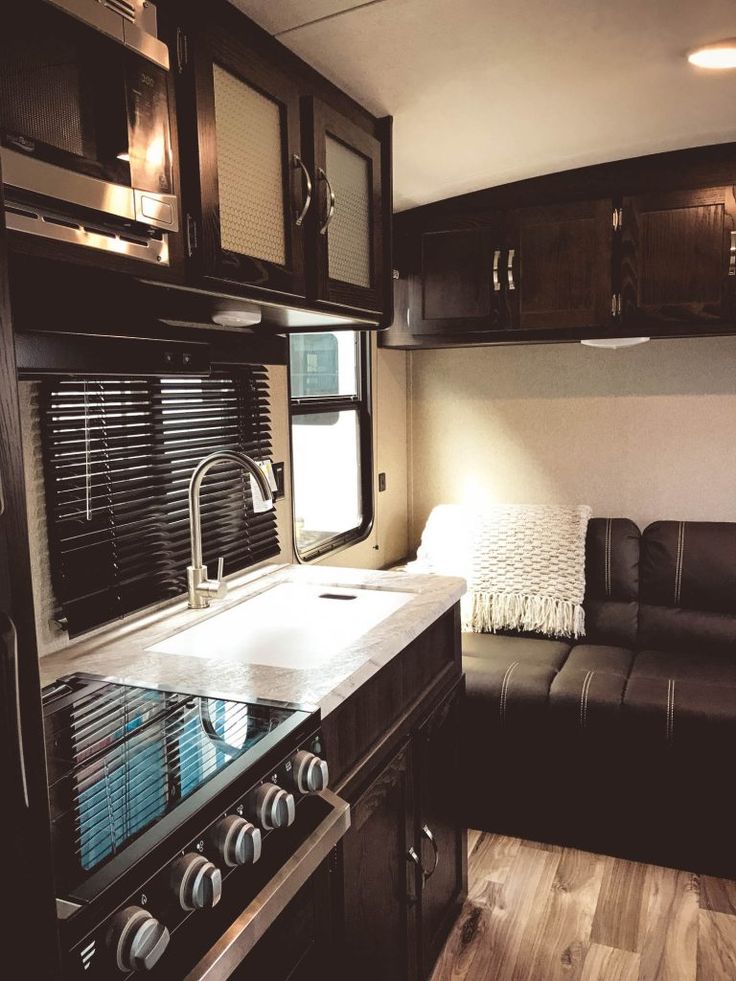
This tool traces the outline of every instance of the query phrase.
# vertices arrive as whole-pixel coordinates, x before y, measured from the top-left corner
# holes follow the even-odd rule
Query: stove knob
[[[145,910],[137,906],[130,906],[120,911],[112,918],[108,935],[108,944],[113,954],[118,969],[123,972],[152,970],[168,946],[170,935],[168,929]]]
[[[292,760],[291,779],[296,790],[303,794],[317,793],[327,788],[329,779],[328,763],[315,754],[303,750],[296,753]]]
[[[229,867],[241,866],[257,862],[261,854],[261,831],[243,818],[236,815],[230,815],[220,820],[212,830],[211,841],[217,853],[224,864]]]
[[[222,889],[222,875],[220,870],[203,856],[196,853],[187,853],[176,860],[171,867],[171,883],[174,894],[184,910],[204,909],[214,907],[220,901]]]
[[[249,799],[249,815],[253,821],[265,830],[289,827],[295,819],[295,800],[292,794],[271,783],[263,783],[252,793]]]

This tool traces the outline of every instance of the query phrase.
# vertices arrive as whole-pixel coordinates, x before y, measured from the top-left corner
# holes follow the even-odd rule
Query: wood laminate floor
[[[486,833],[469,832],[469,896],[436,966],[431,981],[736,981],[736,883],[724,880]]]

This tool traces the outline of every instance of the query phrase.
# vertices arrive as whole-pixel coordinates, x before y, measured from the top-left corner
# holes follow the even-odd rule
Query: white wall
[[[700,338],[650,342],[642,347],[616,351],[594,350],[574,344],[413,352],[410,359],[411,497],[411,545],[415,548],[429,510],[438,502],[489,501],[504,503],[589,503],[597,515],[629,516],[642,526],[659,518],[736,520],[736,338]]]

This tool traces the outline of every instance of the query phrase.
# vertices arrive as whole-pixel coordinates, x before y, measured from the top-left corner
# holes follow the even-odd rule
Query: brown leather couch
[[[642,532],[628,519],[596,518],[589,523],[586,557],[586,636],[580,643],[518,634],[463,634],[463,661],[468,685],[463,748],[468,824],[522,836],[551,840],[716,874],[736,876],[736,523],[659,521]]]

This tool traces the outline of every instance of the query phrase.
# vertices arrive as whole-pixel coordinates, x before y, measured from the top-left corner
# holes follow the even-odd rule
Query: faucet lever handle
[[[224,574],[224,557],[220,556],[218,560],[217,569],[217,574],[216,578],[218,582],[222,582]]]

